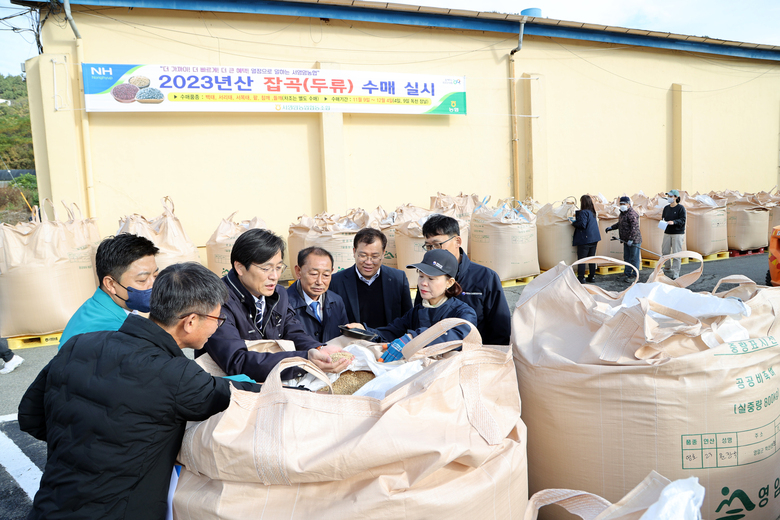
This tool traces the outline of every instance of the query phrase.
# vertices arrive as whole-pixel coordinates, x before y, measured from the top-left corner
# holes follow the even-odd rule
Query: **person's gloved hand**
[[[611,225],[610,227],[605,228],[605,233],[609,233],[612,229]]]
[[[629,240],[627,243],[628,246],[633,246],[633,242],[634,244],[633,240]]]
[[[412,338],[409,334],[400,337],[387,344],[385,353],[381,356],[380,362],[391,362],[403,358],[402,351],[404,347]]]

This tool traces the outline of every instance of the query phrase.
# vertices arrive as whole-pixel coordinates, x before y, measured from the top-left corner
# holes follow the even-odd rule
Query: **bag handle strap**
[[[756,288],[758,284],[751,279],[743,275],[737,275],[731,275],[723,278],[718,281],[715,286],[711,292],[714,296],[721,284],[737,284],[741,286],[746,285]]]
[[[70,221],[74,221],[75,219],[73,210],[68,206],[64,200],[61,200],[62,205],[64,206],[67,213]]]
[[[53,217],[54,222],[59,220],[55,205],[50,198],[45,198],[41,206],[41,217],[42,221],[49,221],[48,217],[45,210],[44,206],[47,202],[51,209],[54,219]]]
[[[673,253],[665,256],[661,256],[656,267],[647,279],[647,283],[657,282],[656,281],[683,288],[687,287],[699,279],[703,271],[703,258],[699,253],[691,251],[682,251],[677,253]],[[679,277],[675,281],[663,275],[662,268],[665,263],[677,258],[692,258],[699,261],[699,267],[694,271]]]
[[[161,199],[161,203],[165,211],[171,214],[172,216],[174,213],[175,207],[173,202],[170,196],[166,196]]]
[[[460,339],[422,348],[410,357],[407,361],[417,360],[418,359],[429,358],[441,355],[451,351],[461,346],[462,342]]]
[[[405,359],[409,359],[432,341],[453,328],[466,324],[471,328],[468,334],[462,341],[463,349],[465,351],[477,349],[481,347],[481,337],[475,326],[466,320],[458,318],[447,318],[433,325],[411,340],[403,348],[402,353]]]
[[[234,217],[238,212],[238,210],[232,213],[227,217],[224,219],[228,222],[233,223],[233,219]]]
[[[584,491],[561,489],[547,489],[535,493],[529,500],[525,513],[524,520],[536,520],[538,516],[538,510],[547,505],[555,504],[564,508],[570,513],[574,514],[585,520],[593,520],[612,504],[600,496]]]
[[[268,375],[261,391],[263,393],[278,393],[282,391],[283,387],[281,380],[281,372],[288,368],[297,367],[301,368],[326,384],[330,390],[330,394],[335,394],[332,385],[328,377],[322,370],[309,360],[301,357],[292,357],[284,359],[275,366]]]

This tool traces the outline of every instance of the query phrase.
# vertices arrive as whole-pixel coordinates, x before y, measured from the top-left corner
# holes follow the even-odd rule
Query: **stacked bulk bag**
[[[641,252],[642,258],[646,258],[655,260],[659,258],[662,250],[664,231],[658,227],[662,217],[663,208],[669,204],[664,197],[658,196],[645,200],[640,199],[642,204],[636,208],[640,216],[640,232],[642,236],[642,248]],[[684,244],[683,249],[687,249]]]
[[[430,210],[434,212],[443,214],[454,212],[454,217],[465,222],[470,222],[472,213],[480,204],[480,199],[476,194],[466,195],[461,192],[457,195],[453,196],[438,192],[436,196],[431,196]]]
[[[387,244],[384,255],[383,264],[394,268],[398,267],[396,243],[396,224],[399,223],[397,212],[387,212],[379,205],[376,210],[369,214],[368,226],[379,230],[387,237]]]
[[[662,258],[649,280],[654,283],[634,285],[622,293],[610,293],[592,285],[580,285],[571,269],[562,265],[537,277],[524,290],[513,314],[512,341],[525,422],[528,426],[530,493],[549,488],[577,489],[599,495],[612,502],[619,500],[652,469],[673,480],[696,476],[706,490],[702,511],[703,518],[761,520],[780,516],[780,501],[773,495],[778,486],[776,427],[779,410],[780,323],[774,317],[780,301],[780,289],[759,287],[744,277],[729,277],[721,282],[742,284],[731,292],[708,295],[683,289],[700,277],[702,267],[673,281],[662,275],[662,265],[674,257],[702,257],[688,251]],[[543,518],[562,518],[551,510]]]
[[[576,247],[572,246],[574,228],[568,218],[574,218],[578,203],[574,197],[569,197],[561,201],[547,204],[538,209],[536,213],[537,238],[539,265],[540,269],[545,270],[551,269],[559,263],[563,262],[569,265],[577,260]]]
[[[297,256],[299,251],[305,248],[305,241],[307,233],[315,226],[315,219],[304,214],[298,217],[298,220],[290,225],[288,230],[287,253],[287,258],[286,262],[288,266],[282,275],[282,279],[287,280],[293,279],[293,267],[297,261]]]
[[[207,265],[208,269],[221,277],[226,275],[232,267],[230,259],[233,246],[237,238],[244,232],[250,229],[263,228],[267,228],[266,223],[257,217],[237,223],[232,220],[237,211],[226,218],[223,218],[215,231],[206,243]]]
[[[472,213],[469,241],[471,245],[471,260],[496,271],[502,281],[515,279],[539,274],[537,243],[536,217],[521,204],[516,209],[506,204],[497,208],[491,208],[485,205],[480,206]]]
[[[604,231],[607,227],[617,226],[620,213],[617,201],[606,202],[600,201],[593,197],[601,240],[597,243],[596,255],[619,259],[623,259],[623,244],[618,240],[612,240],[612,237],[619,238],[619,232],[617,227],[608,233]]]
[[[419,349],[451,327],[468,323],[453,318],[435,325],[406,345],[403,353],[409,360],[423,360],[423,370],[395,387],[383,399],[307,392],[282,386],[280,375],[284,369],[298,365],[330,386],[327,376],[303,358],[284,359],[269,375],[260,393],[233,390],[229,408],[205,421],[188,425],[178,458],[183,467],[173,500],[174,517],[180,520],[232,520],[292,518],[460,519],[489,518],[521,520],[527,503],[527,482],[525,426],[520,418],[520,404],[509,348],[482,346],[474,326],[466,339]],[[439,360],[435,356],[462,345],[462,351]]]
[[[91,251],[91,260],[95,274],[95,287],[99,286],[100,282],[97,278],[97,274],[95,270],[96,253],[101,242],[101,238],[97,223],[96,218],[84,218],[78,205],[74,203],[67,205],[65,201],[61,201],[68,214],[68,219],[64,224],[67,229],[78,243],[90,244],[90,247],[80,246]]]
[[[441,214],[455,218],[453,208],[439,213],[407,205],[397,210],[403,220],[396,228],[396,244],[398,268],[405,271],[411,288],[416,288],[418,275],[416,269],[406,269],[407,265],[421,262],[425,253],[424,246],[425,238],[422,232],[423,225],[431,215]],[[464,221],[457,219],[460,229],[461,247],[464,251],[468,251],[469,243],[469,224]],[[404,220],[412,215],[419,218],[412,220]]]
[[[11,226],[7,224],[0,224],[0,337],[27,335],[41,335],[62,331],[72,315],[94,292],[97,286],[92,251],[94,238],[88,230],[90,223],[78,223],[72,219],[67,223],[58,220],[56,212],[51,204],[54,220],[48,220],[45,213],[41,212],[42,220]]]
[[[368,224],[368,214],[361,208],[350,209],[345,215],[320,214],[314,217],[314,226],[309,230],[304,239],[304,248],[315,246],[323,248],[333,255],[334,263],[333,270],[334,272],[346,269],[354,264],[354,235]],[[298,251],[295,251],[295,257],[291,257],[291,262],[296,263]]]
[[[126,233],[133,234],[147,238],[159,248],[159,252],[155,258],[158,267],[161,271],[166,267],[175,263],[190,262],[199,262],[200,258],[196,246],[188,237],[181,223],[174,213],[174,204],[171,198],[167,196],[160,201],[163,207],[163,214],[151,220],[137,214],[129,215],[120,220],[118,234]]]
[[[726,198],[715,198],[705,195],[690,196],[686,193],[681,193],[681,203],[686,209],[686,248],[705,256],[728,250],[726,218]]]
[[[747,194],[730,201],[727,207],[727,232],[729,249],[741,251],[762,248],[768,246],[769,232],[770,207],[759,200],[755,195]]]
[[[777,185],[768,192],[760,192],[756,194],[756,196],[760,203],[769,209],[769,214],[768,231],[770,235],[774,227],[780,225],[780,193],[777,192]]]

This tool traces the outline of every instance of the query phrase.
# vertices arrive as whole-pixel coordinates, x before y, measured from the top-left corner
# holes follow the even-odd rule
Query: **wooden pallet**
[[[761,248],[749,250],[742,251],[736,250],[729,250],[728,252],[730,257],[737,257],[757,254],[761,254],[765,253],[765,248],[761,246]]]
[[[645,267],[653,269],[658,265],[658,259],[650,259],[642,258],[642,267]],[[688,258],[685,258],[681,259],[681,264],[688,264],[690,260]]]
[[[611,266],[598,266],[596,272],[596,273],[600,275],[618,274],[624,272],[625,267],[621,265],[613,265]]]
[[[501,283],[503,288],[511,287],[527,285],[529,283],[539,275],[531,275],[533,276],[528,276],[520,278],[503,281]]]
[[[730,255],[728,251],[723,251],[725,252],[720,252],[711,254],[709,255],[703,256],[703,261],[708,262],[706,261],[711,261],[727,259],[731,256]]]
[[[53,334],[41,335],[36,335],[11,337],[7,338],[9,349],[14,350],[59,344],[62,332],[58,332]]]

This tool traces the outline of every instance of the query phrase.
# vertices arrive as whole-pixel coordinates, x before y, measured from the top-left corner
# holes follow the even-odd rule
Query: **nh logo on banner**
[[[103,76],[108,75],[113,75],[112,68],[100,67],[91,67],[91,74],[94,75],[99,75]]]

